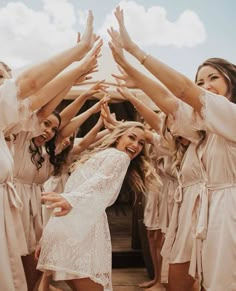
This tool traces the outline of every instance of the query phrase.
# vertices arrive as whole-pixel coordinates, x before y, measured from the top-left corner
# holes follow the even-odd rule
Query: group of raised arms
[[[107,30],[110,37],[109,47],[120,71],[119,75],[112,74],[117,83],[117,93],[121,99],[131,102],[144,122],[132,121],[118,121],[110,111],[108,104],[112,98],[105,80],[97,81],[60,112],[55,110],[73,86],[92,78],[93,73],[99,70],[98,60],[103,42],[93,31],[93,13],[89,11],[85,31],[74,46],[45,61],[30,67],[13,79],[11,70],[4,62],[0,62],[0,244],[1,253],[0,274],[0,291],[44,291],[53,290],[50,281],[65,281],[73,291],[112,291],[111,241],[106,209],[116,201],[123,183],[135,194],[143,193],[145,201],[144,219],[154,271],[154,279],[140,283],[140,287],[150,291],[236,291],[236,104],[236,65],[220,58],[212,58],[203,62],[197,70],[195,80],[191,80],[141,49],[129,35],[125,25],[123,10],[118,6],[114,12],[118,23],[118,31],[112,27]],[[100,117],[94,127],[82,138],[76,138],[78,129],[90,116],[100,111]],[[136,58],[155,78],[150,78],[129,63],[125,56],[124,50]],[[132,93],[131,88],[139,89],[157,105],[158,111],[154,111]],[[77,114],[86,101],[100,91],[104,97],[82,114]]]

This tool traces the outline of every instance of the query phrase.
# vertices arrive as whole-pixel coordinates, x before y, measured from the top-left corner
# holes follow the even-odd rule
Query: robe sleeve
[[[30,105],[31,103],[30,99],[18,100],[18,88],[16,84],[14,79],[6,79],[0,87],[0,106],[1,110],[0,119],[0,130],[3,130],[6,137],[12,134],[16,134],[21,131],[32,131],[32,136],[36,136],[41,133],[41,129],[37,117],[36,112],[32,113],[30,109]]]
[[[221,136],[231,141],[236,142],[236,104],[230,102],[227,98],[223,96],[217,95],[208,91],[204,91],[201,97],[202,106],[201,115],[195,113],[195,128],[216,134]]]
[[[12,79],[6,79],[2,85],[0,87],[0,106],[1,110],[0,119],[0,130],[4,130],[7,126],[13,123],[15,123],[19,121],[19,108],[21,101],[19,101],[17,97],[18,91],[18,89],[14,80]]]
[[[19,122],[15,124],[12,124],[9,126],[4,130],[4,134],[6,137],[12,135],[16,135],[20,133],[24,133],[27,137],[28,140],[41,134],[42,134],[42,130],[40,124],[40,122],[37,115],[37,111],[33,112],[30,111],[30,109],[23,108],[21,109],[25,111],[24,112],[21,116]]]
[[[186,103],[185,103],[180,100],[178,100],[178,108],[174,115],[175,116],[169,115],[168,117],[170,120],[170,129],[171,133],[175,136],[181,136],[185,138],[194,143],[198,142],[200,138],[200,134],[196,127],[194,125],[194,112],[193,108]]]
[[[154,133],[153,136],[152,141],[154,148],[156,157],[158,158],[164,156],[171,156],[172,154],[171,145],[168,144],[167,141],[164,140],[164,137],[156,133]]]

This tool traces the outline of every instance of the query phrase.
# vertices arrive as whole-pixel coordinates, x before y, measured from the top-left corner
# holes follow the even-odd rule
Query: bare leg
[[[28,289],[28,291],[33,291],[36,284],[40,278],[40,276],[43,274],[38,270],[36,269],[37,263],[35,259],[34,258],[34,254],[29,254],[31,255],[23,256],[22,257],[22,261],[26,278]]]
[[[74,291],[76,291],[76,289],[73,283],[73,280],[68,280],[64,282]]]
[[[46,276],[45,273],[44,273],[41,280],[39,287],[37,291],[63,291],[62,289],[55,287],[52,285],[50,285],[50,284],[52,280],[52,276]]]
[[[161,242],[161,237],[162,235],[160,230],[147,230],[147,234],[149,245],[151,256],[153,264],[154,272],[154,276],[153,280],[152,280],[139,284],[139,287],[144,288],[148,288],[156,284],[158,281],[160,273],[161,260],[160,251],[160,247],[159,246]]]
[[[155,242],[156,250],[156,259],[157,257],[156,273],[155,278],[157,278],[157,279],[154,285],[144,290],[149,291],[161,291],[165,290],[164,286],[160,283],[162,260],[162,258],[160,254],[161,250],[163,244],[164,236],[161,231],[162,230],[157,230],[155,234],[155,238],[156,244]]]
[[[103,286],[99,284],[94,282],[90,279],[89,278],[85,278],[83,279],[78,279],[72,280],[74,285],[76,289],[76,291],[104,291],[104,290]]]
[[[195,280],[188,274],[189,266],[190,263],[188,262],[184,263],[174,264],[170,264],[169,271],[168,287],[167,290],[170,291],[191,291],[196,290],[194,287]]]

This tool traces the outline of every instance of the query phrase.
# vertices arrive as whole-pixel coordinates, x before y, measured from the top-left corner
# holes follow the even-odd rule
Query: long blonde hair
[[[135,193],[141,192],[145,193],[148,191],[154,191],[157,187],[161,185],[161,181],[155,169],[152,165],[150,158],[147,153],[146,145],[145,144],[142,150],[139,155],[132,160],[131,161],[125,177],[125,181],[129,188],[131,190]],[[116,127],[112,130],[112,132],[103,137],[100,141],[100,144],[94,148],[83,153],[79,159],[74,166],[74,169],[87,161],[90,157],[96,153],[106,149],[110,147],[116,147],[117,142],[120,137],[123,136],[126,131],[133,128],[139,128],[145,131],[145,127],[142,123],[133,121],[127,121],[121,123]]]
[[[171,153],[172,158],[171,175],[175,177],[177,176],[177,174],[180,170],[181,163],[186,149],[178,140],[178,136],[173,136],[171,132],[168,127],[168,117],[166,114],[162,113],[161,112],[160,117],[162,120],[162,122],[160,134],[163,139],[163,142],[167,148],[168,148]],[[160,163],[164,161],[160,161],[164,157],[161,157],[159,162]]]

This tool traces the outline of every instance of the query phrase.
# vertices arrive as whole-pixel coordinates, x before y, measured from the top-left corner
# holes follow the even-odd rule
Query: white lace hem
[[[103,280],[91,274],[87,273],[70,270],[63,268],[56,267],[52,265],[38,265],[37,268],[38,269],[46,274],[46,276],[52,275],[53,280],[56,281],[61,281],[77,279],[89,278],[89,279],[98,284],[103,286],[105,288],[104,291],[112,291],[112,288],[108,286],[111,285],[111,276],[108,274],[103,275],[104,278],[107,278],[106,282]]]

